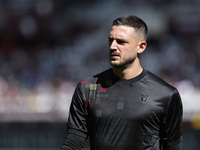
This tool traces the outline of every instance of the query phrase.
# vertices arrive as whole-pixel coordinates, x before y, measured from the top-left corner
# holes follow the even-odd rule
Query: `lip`
[[[120,57],[117,55],[111,55],[111,58],[115,59]]]
[[[111,58],[119,58],[120,57],[119,54],[115,53],[112,53],[110,54]]]
[[[115,56],[119,56],[120,54],[114,51],[110,51],[110,55]]]

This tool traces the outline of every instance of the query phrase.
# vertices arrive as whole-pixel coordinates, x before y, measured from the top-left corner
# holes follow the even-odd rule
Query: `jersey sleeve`
[[[62,148],[61,146],[60,150],[78,150],[83,149],[83,148],[85,144],[85,138],[81,137],[77,135],[71,134],[67,134],[67,135],[64,142],[63,143]]]
[[[88,135],[87,121],[85,109],[85,103],[82,97],[83,96],[81,88],[81,83],[79,83],[76,88],[73,95],[71,103],[70,108],[69,116],[67,124],[67,135],[63,144],[62,149],[66,149],[67,150],[73,145],[73,149],[80,149],[80,147],[84,147],[86,139],[87,139]],[[73,137],[75,138],[72,138]]]
[[[178,91],[176,90],[172,93],[171,99],[167,107],[168,107],[167,110],[166,117],[164,118],[164,122],[161,131],[161,140],[163,144],[163,147],[167,148],[177,144],[181,143],[182,133],[182,119],[183,111],[182,102]]]
[[[76,88],[72,98],[72,102],[71,102],[69,115],[68,122],[68,127],[67,132],[69,133],[78,135],[84,138],[87,138],[88,131],[87,124],[87,119],[85,109],[85,102],[82,97],[83,96],[81,88],[81,84],[79,83]]]

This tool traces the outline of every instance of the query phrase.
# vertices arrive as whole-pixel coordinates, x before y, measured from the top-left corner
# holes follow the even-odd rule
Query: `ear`
[[[146,41],[141,41],[143,42],[139,42],[137,53],[139,54],[143,52],[144,52],[145,48],[146,50],[147,45]]]

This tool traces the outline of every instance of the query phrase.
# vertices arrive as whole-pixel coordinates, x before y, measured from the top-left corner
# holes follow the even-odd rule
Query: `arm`
[[[181,143],[179,143],[177,144],[172,146],[164,147],[163,146],[163,150],[182,150],[182,146]]]
[[[182,102],[179,94],[177,90],[175,90],[172,95],[171,98],[171,99],[167,107],[167,111],[166,116],[164,119],[164,121],[163,125],[161,129],[161,139],[163,146],[163,150],[182,150],[181,139],[182,141],[182,117],[183,113]]]
[[[79,150],[83,148],[85,144],[85,138],[75,135],[71,134],[67,134],[66,138],[60,150],[73,150],[75,149]]]
[[[72,101],[70,106],[70,110],[67,127],[67,134],[65,140],[62,145],[61,150],[78,150],[83,149],[86,139],[88,135],[87,124],[87,119],[85,113],[85,103],[83,99],[82,98],[82,92],[80,87],[80,83],[79,83],[76,88],[74,94],[72,98]]]

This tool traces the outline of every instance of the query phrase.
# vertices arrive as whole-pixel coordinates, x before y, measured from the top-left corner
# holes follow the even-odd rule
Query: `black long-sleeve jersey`
[[[81,81],[77,86],[75,90],[70,108],[67,133],[86,138],[90,135],[90,144],[91,150],[159,150],[163,147],[168,147],[182,143],[181,142],[181,137],[182,129],[181,125],[182,121],[182,102],[177,89],[145,69],[139,76],[129,80],[124,80],[119,78],[114,74],[112,69],[109,69],[93,77]]]

